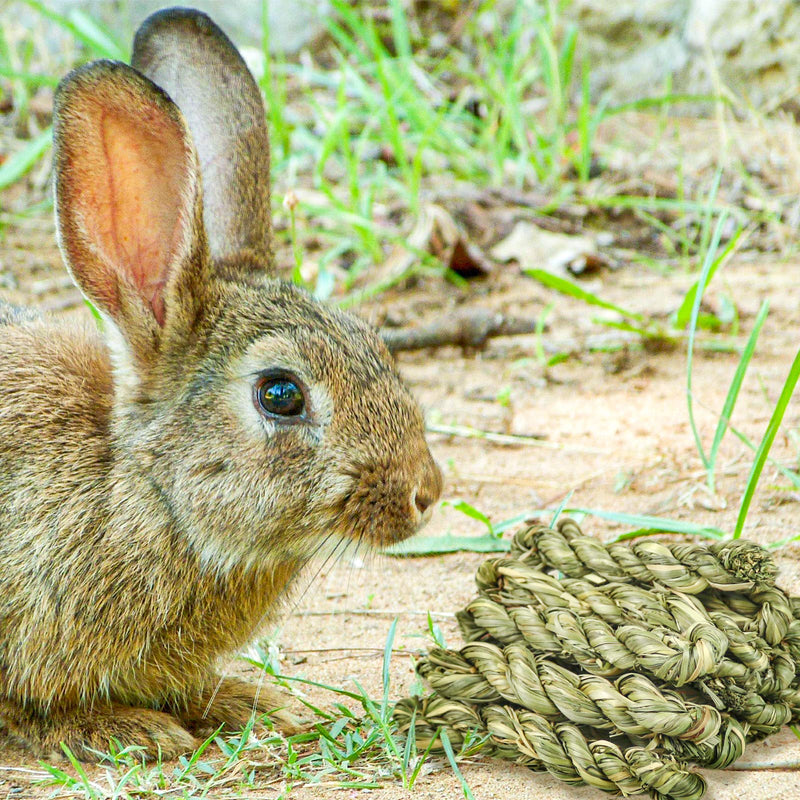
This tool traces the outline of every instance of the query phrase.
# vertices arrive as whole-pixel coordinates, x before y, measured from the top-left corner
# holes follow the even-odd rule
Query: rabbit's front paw
[[[62,743],[78,759],[87,761],[98,760],[111,748],[122,749],[129,747],[141,747],[146,758],[168,760],[195,749],[199,743],[172,715],[163,712],[114,704],[102,706],[98,705],[91,709],[71,709],[40,715],[24,709],[6,707],[4,703],[0,713],[11,734],[45,758],[63,758]]]
[[[301,730],[301,720],[287,709],[290,699],[274,687],[252,683],[235,678],[221,678],[208,685],[204,691],[185,700],[184,705],[170,710],[196,736],[205,737],[221,726],[230,731],[239,731],[255,716],[267,715],[284,734],[292,734]]]

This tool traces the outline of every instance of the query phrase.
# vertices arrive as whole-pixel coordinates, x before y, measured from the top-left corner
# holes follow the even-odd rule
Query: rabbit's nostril
[[[433,504],[434,498],[426,493],[424,489],[420,489],[414,491],[413,496],[414,504],[417,510],[423,515],[429,507]]]
[[[426,471],[423,478],[412,493],[412,506],[416,508],[420,515],[423,517],[433,504],[437,501],[441,494],[442,488],[442,475],[438,466],[429,455],[429,460]]]
[[[430,452],[426,452],[426,457],[422,464],[422,471],[419,477],[419,482],[411,492],[411,511],[419,515],[417,522],[420,526],[426,521],[431,507],[439,498],[442,493],[442,472],[431,456]]]

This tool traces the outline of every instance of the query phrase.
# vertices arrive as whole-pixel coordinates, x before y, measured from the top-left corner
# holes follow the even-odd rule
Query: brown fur
[[[177,97],[224,95],[225,113],[199,123],[191,101],[187,122],[164,91],[122,63],[97,62],[68,75],[57,92],[55,139],[56,203],[61,250],[77,283],[104,315],[105,338],[92,327],[67,327],[0,305],[0,631],[0,719],[11,733],[44,755],[58,750],[61,741],[85,759],[115,740],[173,757],[222,724],[240,728],[253,712],[272,712],[286,704],[273,690],[217,676],[217,662],[249,642],[274,616],[299,570],[332,540],[382,546],[414,533],[441,491],[441,476],[425,444],[422,417],[375,332],[362,322],[319,304],[296,288],[271,278],[266,128],[246,125],[246,145],[225,127],[238,108],[219,76],[228,73],[245,97],[241,119],[263,107],[255,85],[232,46],[206,16],[175,10],[157,14],[142,26],[136,45],[160,69]],[[292,372],[306,388],[307,413],[301,420],[276,420],[257,411],[252,386],[272,367]],[[236,163],[234,185],[218,186],[201,165],[209,157]],[[195,53],[219,67],[183,75],[183,60]],[[223,214],[203,216],[203,195]],[[291,716],[278,712],[276,719],[290,726]],[[201,140],[199,163],[191,136]]]

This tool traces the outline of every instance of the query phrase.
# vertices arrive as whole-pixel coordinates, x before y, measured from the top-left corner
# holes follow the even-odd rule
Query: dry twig
[[[399,328],[381,328],[380,334],[391,353],[406,350],[415,350],[450,345],[475,348],[484,346],[489,338],[529,334],[537,331],[537,319],[530,317],[516,317],[478,308],[464,310],[419,327]]]

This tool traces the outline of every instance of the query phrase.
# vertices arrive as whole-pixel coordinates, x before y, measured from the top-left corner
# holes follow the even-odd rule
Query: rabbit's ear
[[[143,22],[135,36],[132,65],[161,87],[179,107],[187,120],[199,157],[203,183],[205,227],[212,257],[223,260],[245,255],[245,262],[272,272],[269,143],[264,104],[258,87],[237,49],[208,16],[192,9],[172,8],[155,13]]]
[[[127,65],[109,61],[97,61],[74,71],[62,81],[55,97],[54,128],[55,196],[59,240],[68,267],[87,297],[119,327],[134,350],[151,347],[163,328],[185,318],[196,287],[201,285],[208,258],[202,223],[200,175],[190,136],[180,112],[162,90]]]

